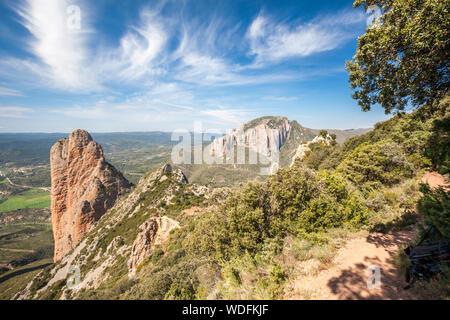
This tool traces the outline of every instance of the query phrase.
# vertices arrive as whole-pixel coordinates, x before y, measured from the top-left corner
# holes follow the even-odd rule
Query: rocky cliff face
[[[261,181],[265,175],[274,173],[279,168],[289,167],[293,161],[300,145],[312,140],[319,134],[321,130],[304,127],[294,120],[289,120],[285,117],[279,116],[267,116],[252,120],[234,129],[226,135],[215,139],[203,149],[203,163],[197,163],[190,165],[185,164],[180,166],[191,182],[219,186],[228,186],[253,180]],[[343,130],[327,129],[327,132],[336,134],[338,143],[342,143],[347,138],[367,131],[369,129]],[[231,164],[233,170],[229,170],[230,166],[224,167]]]
[[[155,248],[159,248],[165,245],[165,244],[169,238],[170,232],[172,230],[179,227],[179,222],[164,216],[160,217],[156,216],[151,218],[142,224],[139,228],[139,232],[132,246],[131,255],[128,264],[130,275],[135,275],[140,265],[146,261],[149,257]]]
[[[131,185],[116,169],[105,161],[102,148],[98,143],[94,141],[88,132],[81,130],[75,130],[70,134],[69,138],[60,140],[52,147],[50,152],[51,182],[52,186],[51,199],[52,221],[55,245],[54,260],[57,261],[71,250],[82,238],[96,221],[111,207],[120,196],[130,190]]]
[[[210,156],[221,156],[233,151],[234,146],[246,147],[256,152],[264,155],[270,157],[273,152],[278,152],[286,140],[290,129],[290,123],[288,119],[284,117],[263,117],[242,125],[235,129],[229,134],[214,140],[210,146]]]

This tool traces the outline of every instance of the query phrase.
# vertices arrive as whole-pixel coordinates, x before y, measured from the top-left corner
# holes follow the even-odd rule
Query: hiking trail
[[[416,237],[416,231],[413,225],[404,230],[387,234],[373,233],[364,238],[358,238],[347,241],[346,245],[338,251],[331,267],[320,272],[315,276],[301,276],[294,280],[293,291],[286,295],[286,299],[317,299],[321,300],[350,299],[417,299],[412,291],[402,290],[406,285],[404,274],[400,274],[394,262],[396,254]],[[428,183],[431,188],[442,187],[448,191],[449,185],[443,176],[435,172],[427,172],[421,181]],[[369,269],[372,265],[380,268],[380,287],[369,289],[367,282],[372,273]]]

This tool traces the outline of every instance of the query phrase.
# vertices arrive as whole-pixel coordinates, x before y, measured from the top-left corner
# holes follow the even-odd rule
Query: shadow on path
[[[414,296],[409,292],[403,289],[406,284],[404,277],[396,268],[394,262],[395,256],[400,248],[411,240],[411,233],[407,232],[403,233],[398,233],[394,236],[381,234],[373,234],[368,236],[366,241],[378,248],[384,248],[385,254],[381,255],[374,255],[370,253],[363,257],[356,263],[340,271],[339,275],[329,279],[327,285],[333,294],[339,299],[371,299],[375,300],[380,299],[414,299]],[[381,270],[379,289],[369,289],[367,282],[371,274],[368,270],[370,266],[378,266]]]

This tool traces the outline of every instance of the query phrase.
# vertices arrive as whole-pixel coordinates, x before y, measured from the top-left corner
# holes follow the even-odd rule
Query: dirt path
[[[288,298],[295,299],[318,299],[322,300],[337,299],[413,299],[409,292],[402,289],[406,284],[404,280],[404,275],[398,273],[394,260],[395,255],[401,248],[415,237],[415,229],[389,234],[372,234],[365,238],[359,238],[348,241],[345,247],[340,250],[334,260],[333,266],[326,270],[321,271],[317,276],[311,277],[302,276],[295,281],[294,287],[297,294]],[[380,279],[380,288],[368,289],[367,281],[372,274],[368,271],[371,266],[379,267],[381,272]]]
[[[11,186],[22,187],[20,188],[34,189],[38,189],[50,192],[51,191],[51,187],[36,187],[24,185],[19,185],[14,183],[9,179],[11,178],[6,177],[5,178]],[[1,170],[0,172],[1,174]]]
[[[321,299],[325,300],[332,299],[414,299],[413,292],[402,290],[405,285],[404,274],[400,274],[394,262],[395,256],[405,245],[415,238],[416,232],[414,228],[390,234],[373,233],[366,238],[359,238],[348,241],[345,247],[340,249],[334,260],[333,266],[315,276],[302,276],[295,280],[293,288],[296,293],[287,297],[291,299]],[[443,187],[446,191],[450,189],[450,185],[443,176],[435,172],[427,172],[421,181],[427,183],[433,188]],[[367,281],[372,274],[368,269],[373,266],[379,267],[381,272],[380,279],[380,288],[368,289]]]
[[[436,172],[428,172],[423,176],[422,181],[423,183],[427,183],[429,184],[431,188],[436,188],[443,187],[446,191],[450,191],[450,184],[446,181],[445,177],[440,174]]]

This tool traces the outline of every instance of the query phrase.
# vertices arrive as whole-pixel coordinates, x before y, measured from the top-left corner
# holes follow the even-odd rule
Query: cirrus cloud
[[[24,118],[28,117],[28,113],[32,112],[31,108],[20,107],[12,106],[0,106],[0,118]]]
[[[359,24],[366,19],[363,13],[343,11],[337,14],[317,18],[305,23],[300,23],[295,25],[278,22],[267,16],[261,13],[255,18],[249,27],[246,35],[250,42],[250,54],[255,57],[255,65],[260,66],[268,62],[274,63],[288,58],[309,56],[313,54],[332,50],[340,46],[344,42],[354,37],[355,35],[352,25]]]

